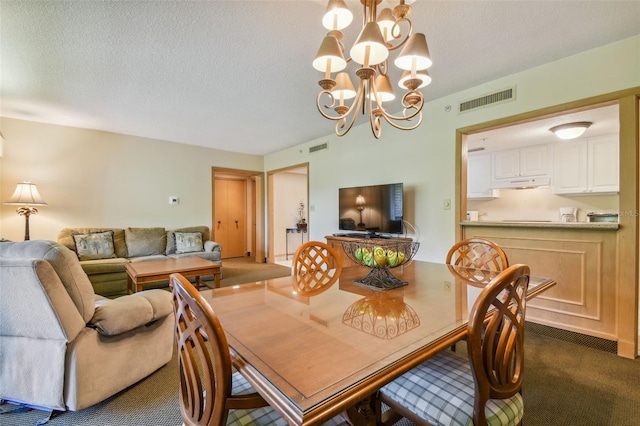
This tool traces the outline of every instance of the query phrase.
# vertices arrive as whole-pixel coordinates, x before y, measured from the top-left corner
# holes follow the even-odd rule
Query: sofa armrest
[[[222,248],[220,244],[216,242],[212,241],[205,241],[204,244],[204,251],[207,252],[214,252],[221,253]]]
[[[156,289],[144,291],[105,302],[103,299],[97,304],[95,313],[89,324],[101,334],[109,336],[115,336],[145,325],[173,313],[172,294],[163,290]]]

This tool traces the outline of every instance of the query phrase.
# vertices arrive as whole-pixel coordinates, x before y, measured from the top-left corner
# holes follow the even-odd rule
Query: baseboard
[[[617,354],[618,350],[618,342],[610,340],[561,329],[526,321],[525,330],[537,334],[557,339],[600,350],[606,352]]]

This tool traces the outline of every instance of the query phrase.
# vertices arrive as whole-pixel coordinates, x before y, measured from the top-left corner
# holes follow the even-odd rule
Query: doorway
[[[263,263],[265,258],[264,253],[264,232],[263,221],[264,215],[263,172],[213,167],[212,172],[212,213],[212,236],[222,247],[222,259],[250,256],[255,258],[256,262]]]
[[[309,219],[308,173],[309,164],[305,163],[267,172],[268,222],[268,262],[289,265],[293,255],[298,246],[305,242],[309,241],[309,233],[313,223]],[[306,230],[297,230],[296,224],[301,213],[309,225]]]

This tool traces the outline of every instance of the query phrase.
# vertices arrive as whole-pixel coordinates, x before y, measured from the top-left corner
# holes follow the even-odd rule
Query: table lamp
[[[360,229],[364,228],[365,226],[362,219],[362,211],[364,210],[365,206],[365,199],[362,195],[358,195],[355,202],[356,206],[356,208],[359,212],[360,217],[360,221],[357,226]]]
[[[21,183],[18,183],[15,191],[11,198],[3,204],[10,205],[25,205],[16,210],[19,215],[25,216],[25,241],[30,240],[29,229],[29,216],[33,214],[37,214],[38,210],[32,206],[43,206],[48,204],[42,200],[35,184],[26,181]]]

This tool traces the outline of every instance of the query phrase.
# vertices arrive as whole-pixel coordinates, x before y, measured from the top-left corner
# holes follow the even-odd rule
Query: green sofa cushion
[[[165,254],[166,246],[166,230],[163,228],[125,228],[125,236],[128,252],[128,257],[136,257]]]

